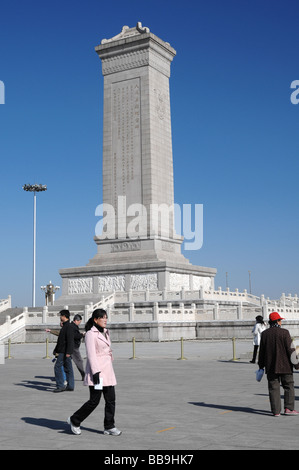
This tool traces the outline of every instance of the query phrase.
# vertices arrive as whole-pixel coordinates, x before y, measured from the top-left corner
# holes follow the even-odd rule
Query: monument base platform
[[[188,262],[173,262],[169,260],[151,261],[132,260],[131,262],[125,262],[119,259],[119,263],[103,264],[95,264],[91,263],[83,267],[67,268],[59,270],[62,280],[62,286],[61,295],[59,298],[59,304],[72,305],[94,303],[98,302],[104,296],[112,292],[149,291],[181,291],[182,289],[191,290],[199,290],[203,288],[206,290],[214,290],[214,280],[217,270],[213,268],[192,265]]]

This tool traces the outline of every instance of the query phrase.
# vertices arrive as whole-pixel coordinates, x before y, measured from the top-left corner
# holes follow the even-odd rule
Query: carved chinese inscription
[[[116,211],[117,205],[117,197],[121,195],[126,195],[127,206],[134,203],[142,203],[141,180],[141,158],[140,115],[140,82],[139,78],[134,78],[112,84],[112,174],[113,204]]]

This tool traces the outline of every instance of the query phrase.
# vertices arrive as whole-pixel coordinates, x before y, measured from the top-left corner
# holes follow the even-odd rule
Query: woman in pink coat
[[[87,332],[85,336],[85,341],[87,356],[86,370],[84,384],[89,386],[90,396],[89,400],[67,420],[71,427],[73,434],[81,434],[80,426],[81,422],[87,418],[97,406],[100,401],[103,392],[105,403],[104,434],[119,435],[122,433],[115,427],[114,417],[115,413],[115,390],[116,380],[112,363],[113,359],[110,340],[109,333],[106,327],[107,321],[107,315],[105,310],[101,309],[96,309],[86,324],[85,329]]]

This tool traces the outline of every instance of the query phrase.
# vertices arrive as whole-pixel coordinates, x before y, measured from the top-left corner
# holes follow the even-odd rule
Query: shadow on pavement
[[[25,423],[50,429],[53,430],[59,431],[61,433],[72,434],[70,427],[67,423],[66,421],[56,420],[45,418],[22,417],[21,420],[23,420]],[[98,434],[103,434],[103,431],[98,430],[81,426],[81,430],[83,430],[91,432]]]
[[[232,406],[221,405],[213,404],[202,402],[187,402],[190,404],[197,406],[204,407],[213,408],[225,411],[230,411],[247,413],[260,414],[266,415],[272,417],[272,413],[270,411],[260,410],[248,407]]]

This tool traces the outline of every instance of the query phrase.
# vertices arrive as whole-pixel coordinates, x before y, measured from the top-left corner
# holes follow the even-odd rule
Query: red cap
[[[269,315],[269,319],[272,321],[278,320],[282,320],[285,319],[281,317],[278,312],[273,312]]]

